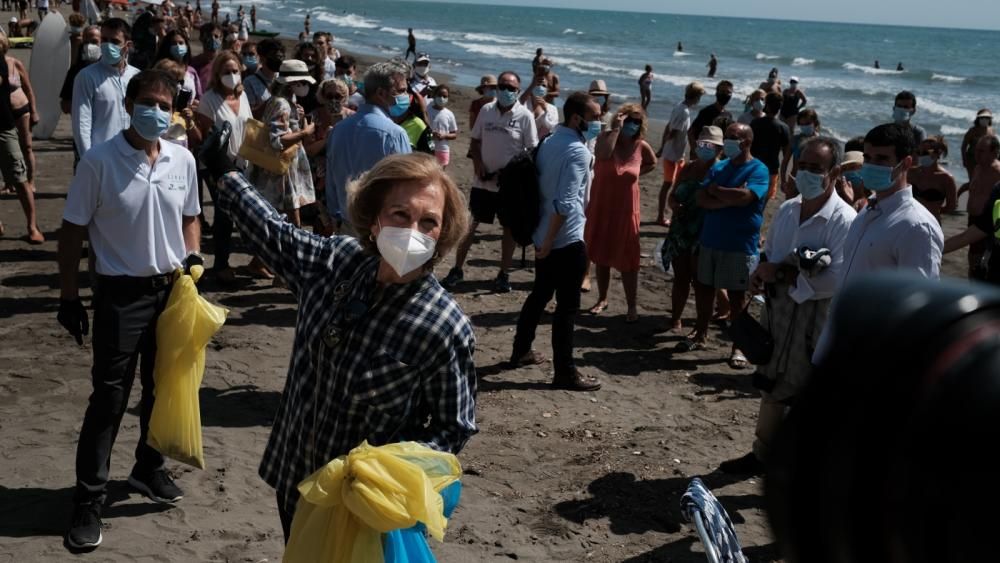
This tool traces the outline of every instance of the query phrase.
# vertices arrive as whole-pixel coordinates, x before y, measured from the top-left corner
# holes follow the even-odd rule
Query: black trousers
[[[209,181],[207,183],[213,202],[215,211],[212,226],[214,257],[215,258],[213,268],[217,270],[230,268],[229,261],[231,254],[233,230],[233,223],[231,218],[227,213],[223,211],[219,205],[218,189],[216,183]]]
[[[98,276],[94,295],[92,392],[81,429],[76,458],[77,483],[74,498],[76,502],[105,501],[111,453],[126,408],[138,365],[141,377],[140,436],[135,452],[134,473],[145,473],[163,467],[164,459],[160,453],[145,443],[154,399],[153,371],[156,349],[156,323],[165,306],[171,286],[154,287],[150,278],[133,278]]]
[[[553,360],[556,379],[571,376],[575,369],[573,358],[573,335],[576,315],[580,306],[582,281],[587,267],[586,245],[582,240],[552,251],[546,258],[535,261],[535,281],[532,291],[523,305],[518,321],[512,356],[518,357],[530,351],[541,316],[546,306],[555,294],[557,304],[552,323]]]

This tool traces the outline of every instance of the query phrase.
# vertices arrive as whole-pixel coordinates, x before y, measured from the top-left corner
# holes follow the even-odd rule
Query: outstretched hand
[[[205,166],[212,180],[216,181],[224,175],[229,172],[238,170],[233,159],[228,154],[229,141],[232,133],[231,125],[225,121],[221,126],[214,125],[207,136],[203,141],[198,156],[199,161]]]

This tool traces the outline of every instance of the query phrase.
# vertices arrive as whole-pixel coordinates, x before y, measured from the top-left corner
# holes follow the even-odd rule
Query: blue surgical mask
[[[800,129],[801,133],[805,136],[811,136],[815,134],[815,126],[810,124],[811,125],[800,125]]]
[[[622,125],[621,131],[626,137],[631,138],[635,136],[639,132],[640,128],[639,124],[627,122]]]
[[[498,104],[503,107],[511,107],[516,103],[517,99],[517,91],[499,90],[497,97]]]
[[[795,177],[795,182],[799,192],[805,200],[809,200],[816,199],[825,193],[824,181],[826,176],[803,170],[799,170]]]
[[[532,91],[534,96],[539,97],[544,97],[546,95],[547,91],[546,87],[542,85],[540,85],[535,87]]]
[[[896,124],[905,124],[909,122],[912,114],[910,110],[905,108],[894,107],[893,112],[893,118]]]
[[[762,112],[765,107],[765,101],[760,99],[756,99],[751,102],[751,106],[754,111]]]
[[[249,72],[255,72],[259,65],[259,60],[257,56],[248,55],[243,57],[243,63],[246,67]]]
[[[400,117],[406,113],[410,105],[410,98],[408,94],[404,93],[395,96],[393,105],[389,109],[389,114],[393,117]]]
[[[865,163],[862,167],[860,173],[865,188],[877,192],[885,191],[892,188],[894,180],[893,177],[894,168],[892,167]]]
[[[937,160],[936,158],[930,155],[924,155],[918,157],[918,165],[925,168],[932,167],[936,164]]]
[[[704,162],[708,162],[714,160],[717,154],[716,149],[710,147],[700,146],[696,146],[696,154],[698,159]]]
[[[586,122],[586,128],[582,132],[584,138],[588,141],[592,140],[599,136],[602,130],[603,126],[601,120],[596,120],[594,121]]]
[[[723,151],[726,157],[730,159],[734,159],[742,154],[741,141],[734,139],[725,139],[724,144]]]
[[[221,47],[221,40],[213,37],[207,42],[206,47],[209,51],[218,51]]]
[[[120,63],[122,58],[122,48],[110,42],[105,42],[101,44],[101,62],[110,66],[114,66]]]
[[[170,52],[172,57],[178,60],[182,59],[188,54],[188,49],[186,45],[182,44],[174,44],[170,46]]]
[[[494,88],[489,88],[484,90],[483,95],[484,97],[491,98],[496,98],[497,92],[498,91]]]
[[[133,108],[133,113],[131,119],[131,125],[141,137],[149,141],[153,141],[159,138],[162,133],[169,127],[171,118],[170,113],[162,110],[158,107],[135,104]]]
[[[852,184],[852,187],[860,187],[863,181],[863,178],[860,171],[852,171],[844,173],[844,177],[848,182]]]

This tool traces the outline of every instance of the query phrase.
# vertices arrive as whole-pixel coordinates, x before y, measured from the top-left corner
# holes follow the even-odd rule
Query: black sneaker
[[[494,282],[494,293],[508,293],[512,290],[508,274],[505,272],[500,272]]]
[[[749,453],[742,457],[726,461],[720,464],[719,469],[721,472],[734,475],[761,475],[765,473],[765,464],[757,458],[754,453]]]
[[[66,536],[67,545],[75,549],[81,549],[94,548],[100,545],[102,541],[101,503],[96,502],[77,504],[74,508],[70,529]]]
[[[134,488],[155,502],[162,503],[175,503],[183,498],[183,492],[174,482],[164,469],[154,471],[148,475],[141,478],[134,473],[129,476],[128,483]]]
[[[456,285],[464,280],[464,274],[461,268],[453,267],[439,284],[444,288],[450,290],[456,286]]]

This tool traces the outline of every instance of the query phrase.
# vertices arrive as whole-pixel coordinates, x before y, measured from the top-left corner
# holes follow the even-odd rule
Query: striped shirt
[[[298,498],[297,483],[334,458],[345,454],[365,440],[375,446],[402,441],[416,441],[441,451],[457,453],[478,429],[475,422],[476,377],[473,355],[475,341],[471,322],[448,292],[429,274],[409,284],[392,284],[380,289],[375,279],[380,259],[363,251],[356,239],[349,237],[322,238],[290,225],[236,172],[225,177],[219,207],[231,216],[252,254],[258,256],[275,274],[281,276],[298,299],[298,310],[292,355],[285,387],[259,470],[261,477],[278,491],[279,502],[292,514]]]

